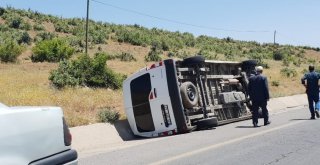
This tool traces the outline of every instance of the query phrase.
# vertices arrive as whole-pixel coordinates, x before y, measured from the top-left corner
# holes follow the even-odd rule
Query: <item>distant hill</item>
[[[172,57],[184,58],[196,54],[202,54],[208,59],[212,59],[235,60],[241,58],[245,58],[256,59],[263,64],[263,59],[273,59],[276,54],[281,56],[280,59],[284,59],[297,56],[303,56],[306,50],[312,50],[319,51],[319,48],[305,47],[296,47],[288,45],[274,45],[269,43],[263,44],[250,41],[241,41],[235,40],[229,37],[222,39],[203,35],[196,37],[190,33],[170,32],[170,31],[154,28],[150,29],[137,25],[119,25],[101,22],[97,22],[90,20],[89,25],[89,37],[90,53],[104,51],[109,52],[103,47],[112,42],[120,44],[124,43],[135,46],[148,47],[153,47],[157,49],[157,53],[165,58]],[[36,42],[55,37],[63,37],[79,52],[84,52],[85,46],[85,20],[78,18],[67,19],[49,15],[42,14],[35,11],[10,8],[0,8],[0,43],[9,38],[15,40],[20,44],[27,44],[27,47],[32,47]]]
[[[228,37],[223,39],[202,35],[197,37],[190,33],[172,32],[166,30],[154,28],[149,29],[138,25],[119,25],[89,20],[89,55],[93,56],[97,53],[103,53],[108,54],[107,67],[118,73],[129,75],[144,67],[149,66],[155,61],[168,58],[183,58],[197,54],[204,55],[206,59],[223,60],[234,60],[239,61],[249,59],[255,59],[266,68],[264,72],[268,77],[272,97],[276,97],[303,93],[305,89],[300,83],[300,78],[309,64],[315,64],[319,71],[320,49],[311,47],[301,46],[281,45],[270,43],[261,44],[253,41],[241,41]],[[54,105],[61,106],[64,110],[68,123],[73,126],[97,122],[96,115],[100,109],[114,109],[123,114],[122,91],[118,90],[95,88],[68,88],[60,90],[53,88],[48,78],[53,69],[57,68],[58,64],[54,62],[33,62],[31,57],[34,53],[34,48],[39,42],[51,40],[55,38],[66,41],[73,51],[70,59],[75,59],[85,51],[85,20],[80,18],[72,18],[68,19],[40,13],[35,11],[15,9],[10,7],[0,8],[0,52],[3,44],[10,42],[19,48],[17,61],[13,63],[0,62],[0,101],[10,105]]]

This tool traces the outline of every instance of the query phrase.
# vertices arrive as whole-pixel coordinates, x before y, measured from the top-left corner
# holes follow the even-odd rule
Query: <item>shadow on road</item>
[[[294,121],[305,120],[309,120],[311,119],[307,119],[303,118],[305,119],[290,119],[290,121]]]
[[[250,126],[237,126],[234,128],[254,128],[256,127]]]
[[[146,138],[135,136],[131,130],[131,129],[127,120],[126,119],[124,120],[119,120],[115,122],[117,123],[114,123],[114,125],[119,135],[122,139],[122,140],[126,141],[137,140],[141,140]]]

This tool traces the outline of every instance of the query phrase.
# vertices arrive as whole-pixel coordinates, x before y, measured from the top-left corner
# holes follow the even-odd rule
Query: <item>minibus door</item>
[[[149,95],[149,100],[154,121],[155,128],[157,131],[163,132],[172,130],[176,129],[176,126],[172,109],[171,101],[170,100],[168,88],[166,74],[165,70],[165,66],[160,66],[147,71],[150,73],[151,79],[151,88],[152,88]]]

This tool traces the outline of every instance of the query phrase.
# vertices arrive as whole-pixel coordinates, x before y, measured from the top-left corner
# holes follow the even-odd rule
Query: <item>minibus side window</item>
[[[137,128],[139,132],[147,132],[154,131],[155,129],[151,112],[151,109],[149,101],[149,96],[151,89],[150,73],[147,73],[131,81],[130,85],[131,95],[133,110],[134,115]]]

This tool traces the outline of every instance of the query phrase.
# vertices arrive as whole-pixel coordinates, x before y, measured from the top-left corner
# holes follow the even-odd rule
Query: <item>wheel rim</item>
[[[189,100],[194,101],[196,96],[196,92],[194,88],[190,87],[187,88],[187,93]]]

